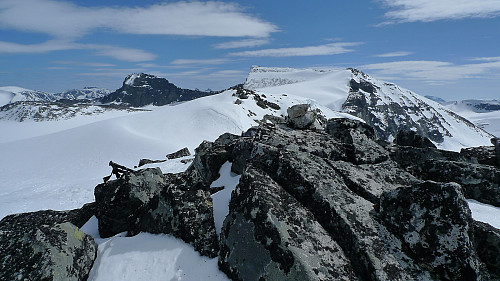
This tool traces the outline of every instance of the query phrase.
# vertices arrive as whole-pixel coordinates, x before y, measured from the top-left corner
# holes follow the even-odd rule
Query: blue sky
[[[108,1],[86,0],[0,0],[0,86],[11,85],[57,93],[66,89],[93,86],[115,89],[120,87],[126,75],[136,72],[144,72],[161,76],[182,87],[219,90],[243,82],[251,65],[295,67],[319,67],[324,66],[355,67],[378,78],[396,83],[423,95],[434,95],[449,100],[473,98],[494,99],[500,97],[500,0],[369,0],[347,1],[294,0],[212,1],[190,1],[116,0]]]

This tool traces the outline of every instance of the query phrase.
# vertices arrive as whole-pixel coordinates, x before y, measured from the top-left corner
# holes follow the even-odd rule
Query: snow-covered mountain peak
[[[15,86],[5,86],[0,88],[0,106],[20,101],[54,101],[57,99],[54,94],[40,91],[27,89]]]
[[[413,130],[430,139],[441,148],[452,150],[460,150],[460,148],[470,146],[489,145],[491,135],[476,126],[438,103],[391,83],[379,80],[353,68],[298,69],[288,68],[260,67],[253,67],[244,85],[245,89],[255,89],[263,93],[282,94],[291,94],[313,99],[319,103],[335,111],[342,111],[358,117],[374,127],[380,138],[390,141],[396,136],[399,130]]]
[[[150,87],[148,81],[154,79],[161,79],[156,76],[150,74],[140,73],[135,73],[128,75],[125,79],[122,86],[139,87]]]

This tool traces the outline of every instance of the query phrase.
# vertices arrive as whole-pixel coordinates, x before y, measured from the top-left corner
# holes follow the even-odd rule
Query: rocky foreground
[[[164,174],[158,169],[127,170],[116,179],[99,185],[95,189],[95,202],[77,210],[60,212],[46,211],[8,216],[0,222],[0,280],[86,280],[97,253],[93,239],[78,229],[94,214],[98,219],[100,236],[107,237],[123,232],[133,235],[143,232],[172,234],[190,244],[201,254],[210,257],[218,257],[220,269],[234,280],[500,280],[500,229],[472,220],[465,197],[500,207],[500,180],[499,157],[493,147],[467,149],[459,153],[437,150],[430,141],[412,132],[400,132],[393,143],[380,141],[371,126],[349,119],[325,119],[306,105],[298,105],[289,109],[287,118],[267,117],[257,126],[238,136],[224,133],[215,142],[204,142],[197,148],[194,160],[186,172],[175,174]],[[228,161],[232,163],[232,171],[243,176],[232,195],[227,216],[219,237],[215,228],[211,195],[221,189],[209,187],[218,178],[221,166]]]

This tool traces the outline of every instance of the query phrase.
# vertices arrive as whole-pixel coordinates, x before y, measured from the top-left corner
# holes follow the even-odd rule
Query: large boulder
[[[500,171],[498,168],[486,165],[474,164],[456,161],[434,160],[428,160],[419,165],[412,166],[412,173],[425,180],[430,180],[440,182],[455,182],[460,184],[466,197],[472,199],[488,204],[500,207]]]
[[[73,223],[82,224],[85,219],[85,211],[92,215],[89,204],[86,209],[70,211],[43,211],[11,215],[6,217],[0,221],[0,280],[86,280],[97,254],[97,246],[92,237],[84,233]]]
[[[357,280],[349,260],[344,254],[342,249],[329,235],[315,219],[313,214],[309,211],[267,175],[249,166],[245,171],[241,180],[235,191],[230,204],[230,212],[225,221],[221,237],[221,251],[219,264],[221,269],[234,280]]]
[[[400,130],[396,136],[393,142],[401,146],[408,146],[420,148],[425,148],[427,147],[432,148],[436,148],[435,144],[428,138],[427,137],[423,137],[416,132],[411,130]]]
[[[475,158],[479,164],[482,164],[494,166],[500,166],[498,160],[497,162],[497,157],[496,153],[495,148],[494,146],[482,146],[478,147],[474,147],[466,148],[461,149],[460,154],[466,156],[466,157]]]
[[[167,184],[160,193],[156,195],[146,204],[137,209],[130,218],[131,225],[128,234],[133,235],[142,232],[171,234],[183,240],[187,243],[193,245],[194,249],[203,255],[216,258],[219,248],[217,234],[216,235],[213,213],[213,206],[210,192],[202,189],[187,188],[186,183],[187,179],[183,175],[165,174]]]
[[[434,278],[442,280],[477,280],[481,279],[482,264],[474,251],[471,214],[464,196],[459,185],[454,183],[442,184],[428,181],[421,184],[403,187],[384,193],[380,200],[380,215],[391,231],[401,238],[411,257],[417,261],[426,265],[432,271]]]
[[[480,258],[485,264],[490,271],[500,277],[500,230],[495,228],[488,224],[476,221],[474,221],[473,224],[474,238],[475,246],[477,253]]]
[[[94,193],[97,207],[96,216],[98,218],[99,232],[102,238],[106,238],[131,229],[131,223],[130,219],[136,210],[149,203],[150,200],[161,191],[166,183],[162,173],[158,167],[153,169],[146,169],[135,172],[129,172],[119,179],[100,184],[95,187]]]
[[[213,216],[213,206],[209,191],[193,188],[189,184],[195,180],[184,174],[174,175],[163,175],[159,168],[127,172],[121,178],[98,185],[95,189],[99,232],[102,237],[109,237],[122,232],[126,232],[130,235],[134,235],[142,231],[152,233],[160,233],[171,234],[193,245],[195,249],[203,255],[215,257],[218,251],[218,245]]]

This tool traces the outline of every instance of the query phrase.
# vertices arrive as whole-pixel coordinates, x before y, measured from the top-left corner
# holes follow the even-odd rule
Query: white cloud
[[[1,0],[0,5],[0,26],[16,30],[47,34],[56,38],[76,39],[96,29],[105,29],[127,34],[185,35],[192,36],[254,37],[267,37],[278,30],[276,26],[245,13],[235,4],[219,2],[181,2],[157,4],[146,7],[85,7],[76,5],[72,3],[52,0]]]
[[[171,64],[176,65],[210,65],[223,64],[229,61],[228,59],[221,58],[219,59],[177,59],[171,62]]]
[[[91,50],[95,51],[97,55],[112,57],[118,60],[135,62],[146,61],[150,61],[155,59],[156,55],[139,49],[127,48],[106,45],[94,44],[83,44],[60,40],[51,40],[43,43],[35,44],[22,44],[0,41],[0,53],[43,53],[55,51],[70,50]]]
[[[387,23],[410,22],[428,22],[446,19],[481,18],[493,17],[500,16],[500,1],[496,0],[477,0],[473,1],[469,0],[382,0],[383,3],[391,9],[384,15],[392,21]]]
[[[457,64],[439,61],[401,61],[363,65],[358,68],[364,70],[374,70],[376,76],[383,77],[391,77],[391,79],[398,79],[417,80],[422,81],[428,84],[434,84],[472,78],[492,78],[500,69],[500,57],[492,57],[490,58],[480,58],[481,63]]]
[[[402,51],[398,51],[400,52],[393,52],[387,53],[376,55],[374,56],[377,57],[384,57],[382,58],[391,57],[396,57],[407,56],[413,54],[412,52]]]
[[[217,44],[213,46],[216,49],[233,49],[237,48],[254,47],[261,46],[269,43],[270,41],[267,39],[245,39],[243,40],[233,41]]]
[[[346,47],[351,47],[356,46],[362,43],[346,42],[339,42],[337,43],[333,43],[316,46],[297,47],[289,48],[266,49],[260,50],[239,52],[228,54],[232,56],[257,57],[282,57],[305,56],[330,55],[339,54],[350,52],[354,51],[354,50]]]
[[[138,49],[117,47],[113,46],[99,45],[87,45],[92,49],[96,49],[96,54],[102,56],[106,56],[111,57],[118,60],[125,61],[134,62],[151,61],[155,59],[157,55]]]

